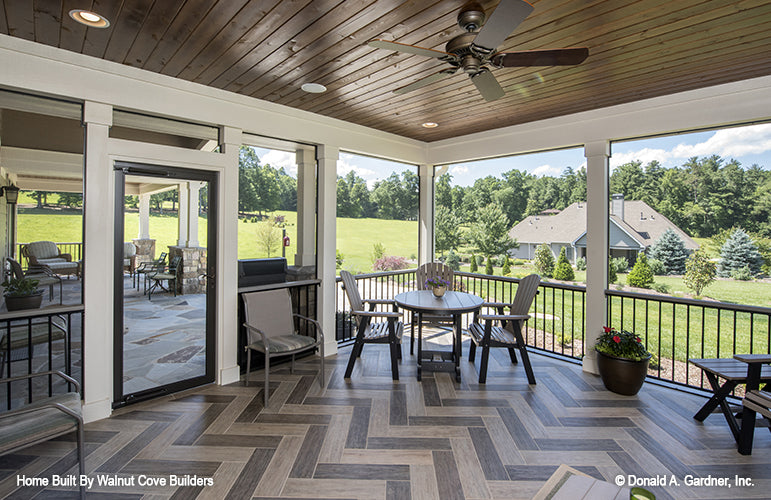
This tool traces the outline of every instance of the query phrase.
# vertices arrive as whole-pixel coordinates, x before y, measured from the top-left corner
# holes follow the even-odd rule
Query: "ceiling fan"
[[[497,52],[496,47],[502,43],[509,35],[533,11],[533,6],[524,0],[501,0],[486,24],[484,10],[477,4],[469,4],[458,14],[458,25],[467,32],[455,37],[446,44],[444,52],[396,42],[378,39],[367,42],[370,47],[387,49],[399,52],[435,58],[449,64],[450,68],[444,69],[434,74],[395,90],[395,94],[404,94],[436,82],[461,70],[467,74],[485,100],[489,102],[501,98],[505,93],[490,68],[568,65],[578,65],[588,57],[588,47],[508,52]]]

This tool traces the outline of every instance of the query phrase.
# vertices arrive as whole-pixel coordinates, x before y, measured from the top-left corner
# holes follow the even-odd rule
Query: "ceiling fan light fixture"
[[[301,87],[302,90],[309,93],[323,93],[328,89],[324,85],[316,83],[304,83]]]
[[[438,123],[434,122],[425,122],[420,125],[423,127],[429,129],[438,127]]]
[[[101,28],[105,28],[109,27],[110,23],[105,17],[94,12],[82,9],[74,9],[69,11],[70,17],[75,21],[90,27]]]

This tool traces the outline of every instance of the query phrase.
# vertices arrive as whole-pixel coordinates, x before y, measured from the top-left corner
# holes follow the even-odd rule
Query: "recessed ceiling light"
[[[306,83],[301,86],[302,90],[309,93],[324,93],[327,89],[325,86],[317,83]]]
[[[102,28],[107,28],[110,24],[106,18],[96,13],[81,9],[74,9],[69,12],[70,17],[76,21],[89,27]]]
[[[426,122],[421,124],[421,126],[425,128],[434,128],[438,127],[438,123],[432,122]]]

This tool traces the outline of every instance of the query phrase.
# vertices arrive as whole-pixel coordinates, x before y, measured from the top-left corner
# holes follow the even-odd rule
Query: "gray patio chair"
[[[62,292],[62,279],[57,275],[47,266],[42,266],[28,270],[25,274],[20,263],[13,258],[7,258],[8,263],[13,277],[18,279],[25,278],[37,279],[39,287],[49,286],[49,300],[53,301],[54,285],[59,284],[60,305],[63,299]]]
[[[277,356],[291,355],[290,374],[294,369],[295,355],[302,352],[315,350],[318,346],[320,354],[320,371],[319,380],[320,386],[324,388],[324,336],[319,322],[315,320],[292,312],[292,302],[288,288],[278,289],[246,293],[242,294],[244,302],[245,321],[244,325],[247,330],[247,344],[244,349],[247,354],[247,369],[244,379],[244,385],[248,385],[248,378],[250,373],[251,349],[263,353],[265,358],[264,379],[264,406],[268,407],[269,393],[269,375],[271,358]],[[313,325],[317,334],[316,338],[298,334],[294,318],[300,319]]]
[[[138,258],[136,245],[132,242],[124,242],[123,247],[123,271],[124,273],[128,272],[133,279],[135,273],[138,266]]]
[[[479,372],[479,383],[486,383],[489,353],[489,348],[500,347],[507,348],[512,362],[517,363],[515,349],[520,351],[529,384],[536,383],[526,347],[521,331],[523,325],[530,317],[528,312],[537,293],[540,282],[540,276],[536,274],[531,274],[520,281],[512,304],[500,303],[486,303],[482,306],[497,308],[498,314],[477,314],[468,329],[472,341],[470,345],[469,356],[470,361],[474,362],[475,354],[477,345],[482,348],[481,361]],[[510,307],[510,314],[503,314],[506,307]],[[501,326],[494,325],[496,321],[501,323]]]
[[[416,271],[416,289],[421,290],[428,289],[424,283],[430,278],[440,278],[449,283],[447,290],[454,290],[454,272],[451,268],[440,262],[432,262],[421,265]],[[422,322],[418,322],[418,315],[413,313],[411,319],[411,328],[410,355],[414,354],[414,345],[415,337],[414,333],[416,322],[418,327],[418,339],[422,342],[422,329],[423,323],[440,326],[449,326],[451,330],[453,326],[453,315],[429,314],[422,314]]]
[[[344,378],[350,378],[356,359],[360,356],[365,343],[372,343],[389,344],[393,380],[399,380],[398,367],[398,361],[401,357],[401,342],[403,334],[403,324],[400,320],[401,312],[376,311],[375,306],[379,304],[396,306],[393,300],[372,299],[362,300],[359,293],[354,277],[347,271],[343,270],[340,274],[345,292],[349,300],[351,308],[351,313],[354,317],[357,325],[357,333],[346,370]],[[372,323],[372,318],[385,318],[386,322]],[[369,311],[365,310],[365,303],[370,305]]]
[[[156,272],[165,268],[167,253],[165,252],[161,252],[158,259],[139,263],[135,270],[134,277],[134,285],[137,290],[139,289],[140,276],[144,276],[143,293],[147,293],[147,275],[151,273]]]
[[[75,391],[47,397],[8,411],[0,413],[0,456],[19,451],[26,448],[72,432],[76,432],[77,452],[80,476],[85,475],[84,444],[84,426],[79,382],[59,371],[48,371],[33,374],[1,379],[0,384],[8,383],[43,376],[55,375],[74,385]],[[80,486],[80,497],[85,499],[85,486]]]
[[[74,275],[79,277],[80,267],[79,262],[73,262],[70,254],[66,253],[61,253],[55,242],[49,241],[39,241],[29,243],[23,246],[21,250],[22,254],[28,261],[28,268],[37,270],[41,267],[47,267],[56,274]]]
[[[152,294],[155,290],[159,288],[164,291],[172,292],[176,298],[177,280],[181,274],[182,260],[182,256],[176,256],[171,259],[168,269],[165,269],[161,266],[154,271],[147,273],[147,279],[151,281],[151,285],[147,292],[148,296],[148,300],[151,300]],[[168,284],[168,289],[162,285],[165,280]]]

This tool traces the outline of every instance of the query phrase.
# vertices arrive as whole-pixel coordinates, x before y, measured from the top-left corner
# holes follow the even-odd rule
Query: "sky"
[[[611,169],[634,160],[640,160],[644,166],[651,161],[656,160],[667,168],[679,166],[693,156],[703,157],[716,154],[727,160],[736,159],[745,168],[755,164],[767,170],[771,168],[771,123],[745,126],[612,143],[610,165]],[[567,149],[455,164],[447,166],[447,170],[453,177],[453,185],[470,186],[478,178],[490,175],[500,177],[503,172],[513,169],[524,170],[536,176],[559,176],[567,166],[577,169],[586,165],[582,148]],[[352,170],[366,181],[371,189],[375,182],[389,176],[392,172],[414,167],[414,166],[341,152],[337,175],[344,175]],[[256,149],[262,163],[269,163],[275,167],[283,166],[289,174],[296,177],[296,166],[294,162],[294,153],[272,150]]]

